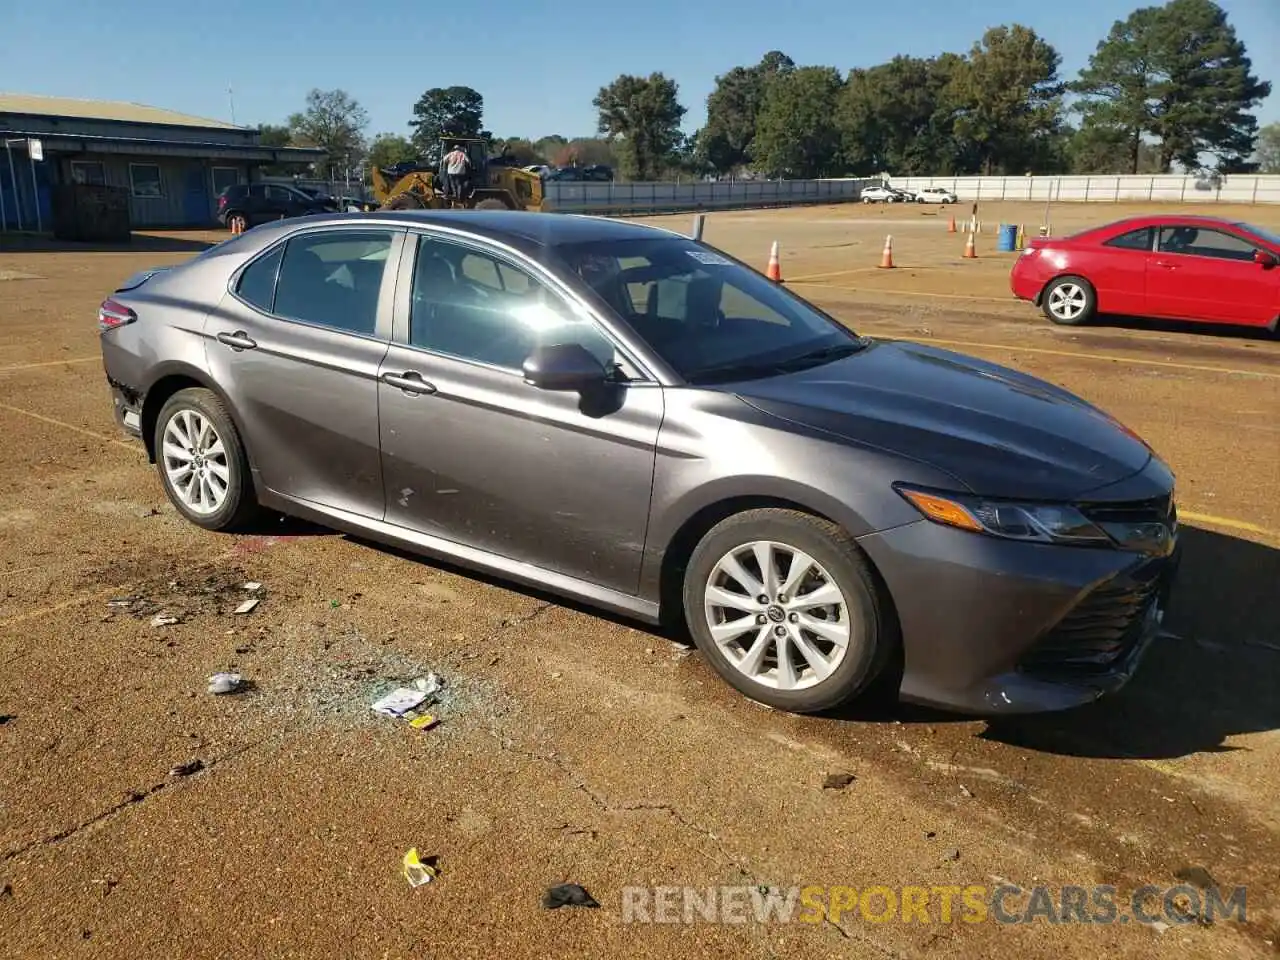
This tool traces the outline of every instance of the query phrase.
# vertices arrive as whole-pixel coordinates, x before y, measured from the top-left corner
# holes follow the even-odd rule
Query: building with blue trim
[[[52,222],[51,195],[53,185],[71,183],[103,184],[128,189],[133,228],[200,227],[215,224],[216,196],[228,185],[255,181],[264,165],[314,163],[327,156],[322,149],[263,146],[257,129],[136,104],[31,95],[0,93],[0,230],[36,230],[38,201],[42,226],[47,230]]]

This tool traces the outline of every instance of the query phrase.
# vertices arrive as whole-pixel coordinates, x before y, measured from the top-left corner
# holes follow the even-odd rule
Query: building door
[[[192,226],[203,226],[209,224],[211,205],[203,165],[195,164],[187,168],[184,179],[183,216],[184,224]]]

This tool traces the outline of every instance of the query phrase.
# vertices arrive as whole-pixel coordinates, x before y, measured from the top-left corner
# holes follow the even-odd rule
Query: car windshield
[[[1275,247],[1280,248],[1280,235],[1275,232],[1247,222],[1240,222],[1238,226],[1262,238]]]
[[[707,383],[769,376],[827,362],[860,350],[866,345],[857,335],[758,273],[693,240],[663,237],[559,246],[558,253],[667,364],[690,383]]]

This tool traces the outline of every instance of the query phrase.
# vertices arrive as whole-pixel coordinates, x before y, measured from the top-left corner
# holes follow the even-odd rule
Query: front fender
[[[711,398],[684,391],[668,391],[669,407],[659,438],[648,531],[640,585],[643,598],[659,600],[663,570],[672,549],[690,550],[707,526],[732,513],[769,504],[796,508],[826,517],[857,538],[919,520],[921,515],[892,488],[895,481],[946,487],[952,478],[932,467],[882,450],[855,446],[832,435],[819,433],[756,409],[736,398]]]

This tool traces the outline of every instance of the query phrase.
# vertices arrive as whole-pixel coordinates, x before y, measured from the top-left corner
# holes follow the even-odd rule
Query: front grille
[[[1020,668],[1027,672],[1042,675],[1086,675],[1104,673],[1126,656],[1142,638],[1151,607],[1159,598],[1172,572],[1171,564],[1157,561],[1146,564],[1137,571],[1103,583],[1092,590],[1065,616],[1034,645],[1020,663]]]

